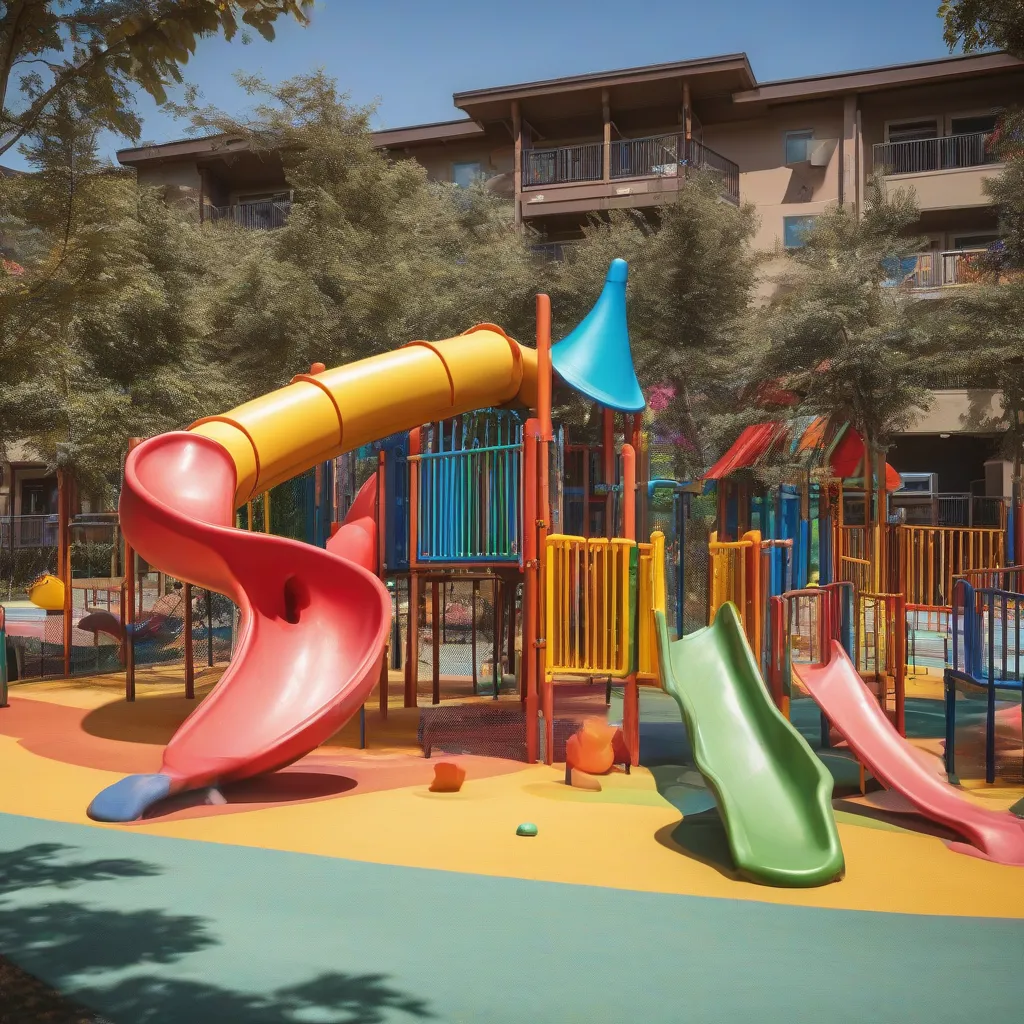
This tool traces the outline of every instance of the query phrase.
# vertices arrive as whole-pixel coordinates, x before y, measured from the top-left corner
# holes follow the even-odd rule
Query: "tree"
[[[413,339],[451,336],[478,322],[495,322],[519,337],[531,338],[538,262],[514,227],[512,206],[480,185],[467,189],[429,181],[424,168],[413,160],[390,160],[373,146],[368,110],[351,106],[322,71],[272,87],[260,78],[241,78],[243,85],[260,100],[251,117],[240,121],[213,109],[185,108],[195,128],[245,137],[254,151],[280,151],[294,202],[286,225],[273,232],[245,233],[236,260],[226,262],[217,287],[215,327],[240,391],[255,395],[320,361],[334,365],[393,349]],[[214,231],[239,236],[238,229],[217,227]]]
[[[1018,109],[1005,112],[987,143],[989,151],[1006,166],[999,175],[987,177],[983,180],[983,189],[995,205],[999,215],[1000,239],[979,262],[982,270],[986,271],[996,279],[1007,269],[1024,269],[1024,111]]]
[[[139,189],[132,175],[102,167],[96,156],[96,124],[82,118],[72,95],[62,93],[42,117],[24,150],[34,172],[0,182],[0,209],[25,263],[15,286],[0,289],[0,352],[30,352],[33,362],[12,378],[0,378],[0,401],[6,437],[27,441],[51,467],[66,469],[84,490],[99,495],[116,479],[128,437],[180,427],[219,405],[219,376],[208,372],[204,265],[221,261],[204,247],[214,243],[191,218],[166,205],[154,189]]]
[[[884,488],[884,454],[892,433],[905,428],[915,413],[927,405],[928,334],[920,326],[911,301],[896,285],[922,243],[908,233],[919,217],[912,191],[899,190],[887,196],[880,178],[869,182],[867,207],[861,220],[846,207],[837,207],[815,218],[800,247],[789,251],[789,266],[771,303],[750,320],[751,351],[762,349],[757,364],[759,380],[782,383],[799,397],[795,413],[830,417],[852,425],[864,438],[869,515],[874,515],[872,492],[875,483]]]
[[[636,212],[615,212],[606,219],[592,217],[583,241],[568,247],[565,261],[552,269],[551,287],[557,339],[573,329],[595,301],[612,257],[624,257],[630,264],[628,313],[631,342],[638,377],[647,395],[655,395],[655,423],[661,432],[677,437],[678,445],[677,471],[690,474],[706,467],[723,434],[723,420],[734,414],[740,365],[737,360],[738,327],[752,298],[760,258],[750,246],[758,222],[752,205],[738,207],[723,199],[719,183],[712,175],[699,175],[682,183],[674,201],[656,210],[652,220]]]
[[[872,180],[863,219],[841,206],[816,217],[801,246],[788,252],[789,267],[772,302],[752,319],[752,330],[763,346],[759,369],[763,381],[783,380],[799,395],[799,412],[835,416],[853,425],[873,450],[883,449],[892,433],[902,429],[927,400],[924,376],[927,337],[912,314],[912,304],[896,285],[903,268],[920,248],[920,240],[907,234],[919,217],[912,191],[899,190],[887,196],[880,179]]]
[[[961,45],[965,54],[991,48],[1004,50],[1024,60],[1024,6],[1020,0],[943,0],[938,13],[944,21],[944,38],[951,51]]]
[[[69,0],[8,0],[0,3],[0,156],[34,130],[57,98],[68,91],[89,96],[97,126],[137,140],[140,126],[134,111],[133,98],[139,88],[163,103],[169,83],[181,83],[181,67],[194,52],[198,39],[220,33],[230,40],[242,25],[273,39],[275,20],[286,15],[305,23],[311,0]]]

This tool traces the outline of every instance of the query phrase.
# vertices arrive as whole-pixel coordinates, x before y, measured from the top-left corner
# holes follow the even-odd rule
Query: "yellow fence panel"
[[[638,679],[656,682],[660,680],[658,665],[658,648],[654,614],[655,609],[665,611],[667,603],[665,585],[665,551],[664,534],[659,530],[652,534],[650,544],[639,544],[638,589],[639,620],[637,641],[638,649]]]
[[[736,605],[747,636],[753,650],[760,653],[763,626],[764,610],[762,606],[760,581],[762,541],[760,531],[749,531],[737,542],[719,542],[717,532],[711,534],[709,545],[711,568],[710,621],[713,621],[718,609],[728,601]]]
[[[562,535],[551,535],[547,537],[546,674],[549,679],[558,674],[593,675],[623,678],[630,674],[630,557],[636,542],[623,539],[591,539]]]

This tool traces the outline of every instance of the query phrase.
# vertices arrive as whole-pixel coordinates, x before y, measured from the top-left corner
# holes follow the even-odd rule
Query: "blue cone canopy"
[[[552,366],[560,377],[577,391],[610,409],[629,413],[642,412],[646,404],[633,365],[626,316],[626,285],[629,269],[625,260],[615,259],[611,263],[602,292],[592,310],[570,334],[552,347]]]

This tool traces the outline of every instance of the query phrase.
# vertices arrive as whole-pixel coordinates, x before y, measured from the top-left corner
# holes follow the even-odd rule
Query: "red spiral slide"
[[[90,818],[119,823],[138,819],[150,805],[176,792],[238,780],[287,766],[329,738],[358,710],[376,683],[392,617],[389,592],[370,570],[376,553],[376,528],[372,517],[375,477],[363,488],[345,523],[325,550],[283,538],[234,529],[236,467],[226,448],[206,437],[184,432],[161,435],[142,444],[129,455],[120,507],[126,536],[141,556],[176,577],[228,595],[240,609],[240,635],[232,660],[213,693],[200,704],[167,745],[160,773],[130,776],[101,791],[88,808]]]

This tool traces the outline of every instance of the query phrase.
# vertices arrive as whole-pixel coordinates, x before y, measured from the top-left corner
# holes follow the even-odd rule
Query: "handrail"
[[[987,143],[990,133],[978,132],[916,140],[876,143],[873,148],[874,170],[885,175],[920,173],[941,170],[964,169],[996,162],[989,153]]]

